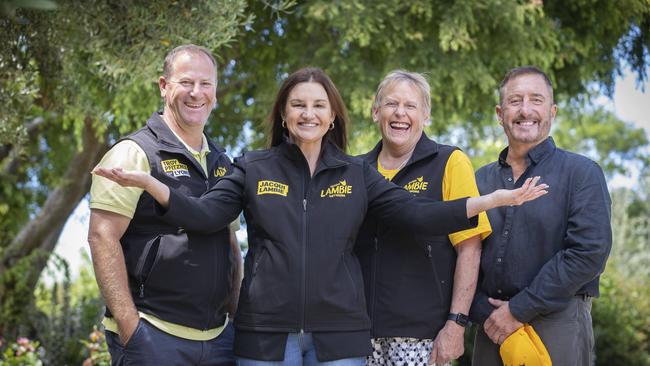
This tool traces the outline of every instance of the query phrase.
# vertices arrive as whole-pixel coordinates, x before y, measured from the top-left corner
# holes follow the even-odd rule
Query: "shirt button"
[[[509,230],[505,230],[504,232],[504,236],[508,236],[509,232]]]
[[[497,258],[497,262],[500,263],[502,262],[502,258]]]
[[[503,292],[501,291],[503,290],[499,289],[498,288],[497,293],[501,294]]]
[[[512,178],[507,178],[507,179],[510,183],[512,180]]]

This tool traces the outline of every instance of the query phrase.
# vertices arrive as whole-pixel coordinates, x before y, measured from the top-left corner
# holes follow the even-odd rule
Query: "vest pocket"
[[[138,261],[136,267],[136,274],[139,284],[139,297],[144,299],[144,290],[145,284],[157,260],[161,236],[160,234],[153,239],[146,243],[143,252]]]

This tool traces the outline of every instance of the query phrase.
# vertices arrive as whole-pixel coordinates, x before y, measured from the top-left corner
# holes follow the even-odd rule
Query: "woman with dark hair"
[[[281,86],[269,118],[271,147],[267,150],[248,152],[236,160],[233,173],[223,178],[200,199],[184,196],[146,174],[126,172],[118,168],[98,169],[94,172],[124,185],[142,187],[159,202],[162,217],[189,232],[210,232],[226,226],[243,209],[248,228],[249,251],[245,261],[245,274],[235,321],[235,351],[240,365],[362,365],[370,350],[370,324],[366,311],[360,267],[353,250],[357,232],[366,215],[371,214],[386,225],[402,225],[428,234],[442,234],[477,225],[475,216],[480,212],[501,205],[517,205],[543,195],[547,186],[530,179],[521,189],[496,191],[486,196],[443,202],[414,197],[401,188],[385,180],[378,172],[363,161],[344,154],[348,117],[342,98],[328,76],[318,68],[304,68],[290,75]]]

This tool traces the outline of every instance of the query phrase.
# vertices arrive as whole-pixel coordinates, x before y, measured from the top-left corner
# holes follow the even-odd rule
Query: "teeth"
[[[531,126],[535,124],[537,122],[533,121],[518,121],[517,124],[524,126]]]
[[[411,126],[407,123],[401,122],[391,122],[390,125],[393,128],[406,129],[410,127]]]
[[[306,127],[315,127],[319,125],[317,123],[301,122],[303,123],[299,123],[299,125]]]

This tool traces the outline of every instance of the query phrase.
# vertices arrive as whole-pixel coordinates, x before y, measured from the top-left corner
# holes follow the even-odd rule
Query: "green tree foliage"
[[[492,120],[496,85],[506,70],[516,65],[535,64],[548,70],[557,87],[556,97],[564,104],[588,99],[593,86],[611,92],[614,78],[627,64],[644,80],[648,59],[650,6],[646,0],[576,0],[569,3],[557,1],[491,0],[482,1],[400,0],[295,1],[268,0],[260,1],[228,0],[190,2],[157,0],[149,2],[102,0],[76,1],[60,0],[51,11],[20,8],[17,1],[3,1],[0,16],[0,102],[5,108],[0,109],[0,233],[0,333],[9,331],[22,311],[18,303],[29,296],[68,216],[88,189],[89,171],[112,141],[142,124],[147,115],[160,106],[156,84],[164,54],[173,46],[190,42],[207,46],[220,56],[218,103],[207,130],[227,146],[261,147],[265,136],[262,121],[280,82],[291,71],[310,64],[327,70],[344,96],[354,122],[351,152],[362,152],[378,139],[368,116],[372,96],[379,79],[392,68],[404,68],[428,73],[433,89],[433,111],[429,131],[438,137],[455,132],[466,148],[501,135]],[[625,128],[612,131],[623,137],[630,136]],[[610,147],[628,152],[610,140]],[[590,126],[611,122],[606,118]],[[588,137],[601,142],[603,135]]]
[[[595,300],[592,311],[595,331],[597,365],[650,365],[650,289],[647,285],[650,280],[650,221],[648,213],[649,204],[647,198],[650,193],[649,174],[645,173],[641,179],[642,183],[636,191],[622,188],[612,192],[613,205],[612,210],[613,245],[608,264],[601,283],[601,297]]]
[[[40,272],[55,244],[68,216],[88,190],[90,178],[89,172],[112,141],[141,124],[144,118],[160,105],[156,83],[164,56],[175,45],[193,42],[215,50],[225,47],[252,18],[245,13],[245,0],[226,0],[195,3],[160,1],[97,1],[58,1],[56,10],[46,12],[22,8],[15,10],[11,16],[0,17],[0,44],[0,103],[7,108],[0,109],[0,214],[0,312],[0,334],[16,332],[12,324],[25,313],[21,301],[29,301]]]
[[[351,151],[358,152],[368,148],[366,134],[370,126],[369,110],[374,89],[383,75],[392,68],[404,68],[428,73],[432,87],[433,109],[429,131],[436,135],[443,135],[460,125],[465,131],[468,146],[485,135],[484,125],[491,125],[497,84],[504,73],[514,66],[534,64],[548,70],[557,88],[557,97],[561,102],[585,95],[594,85],[611,92],[614,79],[624,63],[630,64],[643,80],[648,62],[650,5],[644,0],[629,0],[621,2],[577,0],[569,3],[557,1],[453,1],[349,0],[345,1],[307,1],[277,14],[263,13],[264,3],[252,2],[249,9],[256,14],[256,20],[238,40],[238,44],[223,53],[227,65],[224,86],[237,86],[237,92],[229,95],[218,110],[218,121],[240,124],[242,120],[251,121],[255,133],[250,140],[260,147],[265,137],[260,126],[279,82],[287,73],[306,65],[320,66],[327,71],[341,91],[351,112],[354,123]]]

